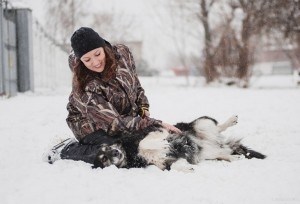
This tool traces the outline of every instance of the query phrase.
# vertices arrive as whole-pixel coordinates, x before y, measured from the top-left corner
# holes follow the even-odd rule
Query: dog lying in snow
[[[96,159],[95,166],[103,168],[112,165],[122,168],[143,167],[153,164],[163,170],[166,169],[172,169],[172,164],[180,160],[183,160],[190,164],[197,164],[203,160],[214,160],[212,159],[231,161],[235,160],[242,155],[249,159],[253,158],[264,159],[266,156],[247,147],[241,144],[241,139],[227,139],[220,133],[227,129],[227,128],[237,124],[238,117],[236,116],[231,117],[224,123],[219,125],[215,119],[205,116],[197,119],[189,123],[178,123],[174,126],[182,131],[182,134],[170,133],[165,129],[159,126],[151,126],[143,130],[132,133],[121,133],[116,141],[112,143],[102,145]]]

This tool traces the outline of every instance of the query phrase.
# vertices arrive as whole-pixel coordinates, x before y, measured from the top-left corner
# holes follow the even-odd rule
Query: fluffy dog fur
[[[264,159],[266,156],[258,152],[252,150],[241,144],[241,139],[226,139],[221,133],[231,126],[237,124],[238,117],[236,116],[231,117],[224,123],[220,125],[218,123],[215,119],[205,116],[197,119],[189,123],[177,123],[175,126],[183,132],[181,134],[169,133],[167,130],[160,126],[151,126],[141,131],[129,133],[120,133],[113,145],[109,145],[105,144],[97,156],[98,164],[102,168],[113,164],[120,168],[144,167],[148,165],[153,164],[163,170],[173,168],[175,162],[182,160],[190,164],[197,164],[203,160],[212,159],[231,161],[235,160],[242,155],[249,159],[253,158]]]

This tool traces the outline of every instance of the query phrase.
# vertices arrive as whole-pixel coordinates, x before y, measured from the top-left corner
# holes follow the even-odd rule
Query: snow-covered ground
[[[72,135],[65,122],[67,113],[66,106],[69,90],[59,90],[20,94],[16,97],[8,99],[0,99],[0,203],[5,204],[28,203],[58,204],[65,203],[80,204],[89,203],[198,203],[300,203],[300,90],[293,88],[257,89],[219,88],[192,86],[186,87],[157,79],[141,79],[151,104],[151,116],[170,123],[181,121],[191,121],[199,116],[206,115],[212,116],[221,122],[234,114],[239,114],[239,121],[238,125],[226,131],[224,135],[229,136],[244,137],[244,144],[267,155],[267,160],[243,159],[229,163],[222,161],[205,161],[196,166],[194,173],[187,173],[172,171],[162,171],[153,166],[143,169],[118,169],[114,167],[103,169],[91,169],[89,164],[72,161],[58,161],[52,165],[42,162],[41,156],[45,149],[51,142],[61,138],[71,137]]]

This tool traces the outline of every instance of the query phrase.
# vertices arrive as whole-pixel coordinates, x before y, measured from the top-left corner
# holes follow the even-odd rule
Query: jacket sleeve
[[[94,132],[95,130],[95,129],[92,125],[87,118],[84,117],[81,113],[73,104],[69,102],[67,106],[67,109],[69,113],[67,118],[66,121],[69,127],[73,133],[76,138],[76,139],[80,141],[83,137]]]
[[[161,121],[151,118],[147,117],[143,118],[139,116],[121,115],[119,114],[112,104],[105,100],[105,99],[101,94],[93,92],[88,91],[83,97],[83,101],[85,105],[85,111],[83,115],[94,125],[96,130],[102,129],[111,134],[121,131],[132,131],[146,128],[150,125],[155,124],[161,124]]]
[[[133,56],[128,47],[125,46],[125,50],[126,50],[129,56],[128,55],[129,60],[132,70],[133,73],[135,78],[137,90],[137,98],[136,103],[140,109],[142,106],[146,106],[149,107],[149,103],[147,97],[145,96],[145,92],[143,88],[140,83],[139,79],[137,75],[135,63]]]

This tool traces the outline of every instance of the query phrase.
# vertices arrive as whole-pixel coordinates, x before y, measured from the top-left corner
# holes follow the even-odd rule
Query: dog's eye
[[[101,163],[102,161],[103,163],[107,161],[109,159],[105,156],[104,155],[101,159]]]

